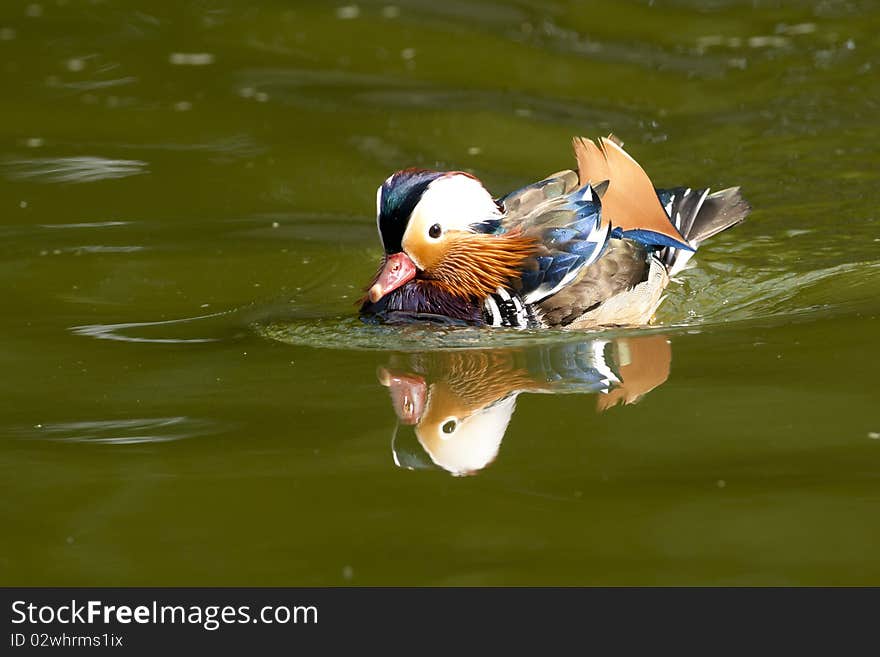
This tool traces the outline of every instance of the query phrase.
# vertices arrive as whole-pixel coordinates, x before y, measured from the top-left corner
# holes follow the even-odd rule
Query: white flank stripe
[[[500,311],[497,304],[490,295],[485,301],[484,306],[487,307],[492,315],[492,324],[490,325],[497,327],[502,325],[502,319]]]

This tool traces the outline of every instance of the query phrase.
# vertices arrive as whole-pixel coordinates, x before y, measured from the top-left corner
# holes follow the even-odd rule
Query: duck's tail
[[[671,221],[695,250],[706,240],[721,232],[742,222],[750,212],[751,207],[741,194],[739,186],[709,194],[709,189],[695,189],[680,187],[671,189],[657,190],[658,197]],[[669,271],[671,277],[682,270],[694,252],[669,246],[664,249],[658,255]]]

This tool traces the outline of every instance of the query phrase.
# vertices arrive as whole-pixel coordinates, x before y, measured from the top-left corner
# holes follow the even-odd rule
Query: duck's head
[[[464,298],[481,298],[508,284],[519,275],[519,266],[532,254],[534,242],[515,231],[505,232],[500,229],[501,208],[477,178],[464,172],[441,172],[418,169],[406,169],[393,174],[377,189],[377,225],[385,253],[383,264],[368,292],[369,301],[376,303],[390,292],[417,278],[431,281],[452,295]]]

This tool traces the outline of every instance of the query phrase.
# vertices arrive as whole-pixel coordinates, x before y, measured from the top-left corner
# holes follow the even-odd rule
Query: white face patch
[[[492,197],[479,180],[463,174],[450,174],[437,179],[428,186],[412,213],[403,237],[403,247],[419,267],[423,268],[423,260],[420,256],[425,248],[429,249],[443,242],[445,235],[451,231],[472,231],[470,225],[498,217],[500,213]]]
[[[420,423],[415,429],[418,440],[435,464],[455,475],[470,474],[482,469],[495,459],[514,411],[517,394],[511,395],[480,410],[465,418],[446,417],[439,421],[430,424]]]

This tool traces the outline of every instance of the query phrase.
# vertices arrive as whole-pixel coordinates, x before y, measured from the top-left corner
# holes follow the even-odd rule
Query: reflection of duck
[[[750,209],[736,187],[710,194],[708,189],[683,188],[655,189],[643,168],[623,150],[619,141],[611,137],[595,141],[581,138],[573,140],[578,171],[564,170],[497,200],[469,173],[406,169],[390,176],[377,192],[377,222],[385,253],[382,265],[371,285],[360,311],[363,317],[393,322],[400,317],[449,320],[475,325],[524,328],[561,327],[579,329],[613,325],[638,325],[650,322],[671,276],[680,271],[703,241],[742,221]]]
[[[615,405],[634,403],[668,378],[671,361],[671,348],[666,337],[654,335],[560,344],[519,349],[476,351],[433,352],[402,357],[379,369],[379,382],[388,388],[400,425],[395,434],[393,448],[396,464],[411,469],[436,465],[456,475],[474,474],[494,461],[514,411],[517,396],[524,392],[557,394],[570,393],[600,393],[596,409],[603,411]]]

